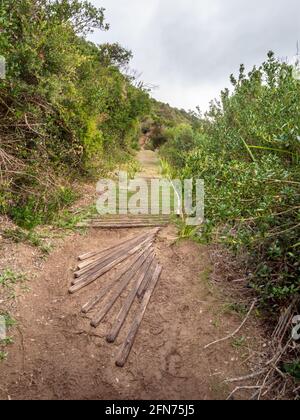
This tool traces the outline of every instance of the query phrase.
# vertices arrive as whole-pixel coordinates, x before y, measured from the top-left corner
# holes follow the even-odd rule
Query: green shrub
[[[283,370],[284,372],[289,374],[290,375],[294,378],[295,378],[297,382],[300,382],[300,363],[297,359],[296,361],[289,363],[285,363],[283,366]]]
[[[300,272],[299,249],[300,225],[300,171],[299,167],[300,137],[300,82],[293,78],[291,67],[276,60],[273,53],[269,53],[267,61],[259,68],[255,68],[247,76],[242,65],[238,79],[231,77],[234,90],[232,94],[227,90],[221,93],[221,101],[213,104],[205,119],[201,119],[197,128],[179,126],[170,130],[168,142],[162,147],[161,154],[177,171],[177,175],[183,178],[199,178],[205,180],[205,222],[202,228],[202,241],[213,240],[226,245],[235,252],[247,256],[249,284],[259,295],[262,305],[273,313],[278,313],[280,308],[290,302],[293,296],[298,296],[300,291]]]
[[[44,196],[40,195],[36,197],[30,197],[23,203],[24,198],[10,209],[8,213],[19,226],[26,229],[31,229],[41,224],[50,223],[56,216],[57,212],[73,203],[79,197],[71,188],[60,187],[51,195]]]
[[[150,100],[146,88],[135,86],[135,81],[122,73],[121,69],[128,64],[132,54],[117,44],[95,45],[84,37],[95,28],[107,30],[109,26],[105,23],[103,9],[98,9],[87,1],[73,0],[42,1],[28,0],[2,0],[0,12],[1,29],[0,34],[0,52],[7,60],[7,76],[5,80],[0,79],[0,114],[1,122],[0,169],[1,173],[0,196],[0,212],[9,214],[20,226],[31,228],[52,219],[53,213],[73,201],[67,189],[63,190],[60,186],[68,187],[73,179],[85,176],[98,176],[130,156],[131,146],[136,148],[141,118],[150,113]]]

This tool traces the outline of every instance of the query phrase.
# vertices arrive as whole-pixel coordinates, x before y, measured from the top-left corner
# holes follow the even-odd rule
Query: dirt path
[[[149,150],[142,150],[137,153],[137,158],[140,163],[141,167],[141,171],[136,175],[139,177],[145,177],[147,178],[158,177],[160,176],[159,171],[160,173],[159,160],[157,154]]]
[[[0,244],[1,248],[0,270],[9,267],[30,273],[29,291],[20,293],[15,299],[12,311],[18,323],[13,332],[15,344],[9,347],[7,360],[0,362],[0,399],[224,399],[235,386],[225,384],[224,379],[248,373],[245,361],[249,356],[248,343],[253,341],[253,325],[247,326],[242,333],[246,340],[242,347],[228,341],[205,351],[203,347],[209,342],[222,337],[236,328],[241,322],[241,318],[236,314],[224,310],[226,302],[221,293],[210,281],[211,265],[207,248],[188,241],[175,242],[177,230],[171,226],[162,230],[157,239],[156,247],[158,258],[165,269],[153,296],[127,364],[123,369],[117,368],[114,363],[131,321],[130,316],[117,342],[113,345],[105,343],[105,335],[118,310],[118,304],[97,330],[92,329],[86,317],[80,314],[81,307],[103,282],[109,281],[111,273],[90,288],[71,296],[67,293],[72,277],[72,272],[76,265],[76,258],[79,254],[112,245],[129,235],[129,230],[111,231],[90,230],[86,235],[75,233],[66,239],[58,241],[55,249],[45,262],[35,249],[23,244],[12,244],[2,240]],[[143,175],[157,173],[157,163],[154,156],[147,152],[139,155],[144,168]]]

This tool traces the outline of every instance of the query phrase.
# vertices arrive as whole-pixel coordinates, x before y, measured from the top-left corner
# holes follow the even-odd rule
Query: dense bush
[[[176,168],[183,168],[185,165],[186,153],[196,148],[199,141],[201,141],[201,135],[194,131],[191,125],[187,124],[181,124],[171,128],[167,128],[164,132],[166,140],[165,144],[161,147],[160,151],[162,156],[172,165]]]
[[[206,240],[213,239],[228,245],[236,252],[242,252],[248,256],[249,285],[258,292],[263,305],[274,314],[300,292],[300,279],[299,241],[300,233],[300,171],[299,167],[300,147],[300,82],[293,77],[293,68],[276,60],[273,53],[269,53],[268,60],[259,68],[255,68],[246,76],[242,65],[237,81],[232,75],[233,93],[226,90],[222,93],[220,102],[213,103],[209,112],[201,122],[201,128],[195,130],[179,127],[173,130],[173,134],[166,145],[161,149],[162,156],[168,160],[182,177],[187,178],[204,178],[206,187],[206,219],[202,231],[202,238]]]
[[[71,0],[19,0],[2,0],[0,12],[0,55],[5,57],[7,64],[6,80],[0,80],[0,168],[1,174],[0,211],[8,213],[18,221],[22,222],[22,215],[31,212],[38,214],[51,212],[71,200],[66,188],[66,180],[88,174],[97,175],[108,169],[120,159],[125,160],[129,155],[131,146],[136,144],[140,118],[149,113],[150,103],[148,94],[144,89],[135,87],[133,79],[123,74],[121,70],[130,61],[131,53],[117,44],[105,44],[98,46],[86,40],[84,36],[95,28],[107,30],[109,26],[105,22],[103,9],[97,9],[87,1]]]
[[[150,141],[149,147],[153,150],[159,148],[174,137],[178,126],[188,126],[192,125],[194,128],[199,122],[199,120],[195,114],[191,112],[188,112],[182,109],[172,108],[170,105],[159,102],[152,98],[151,101],[151,114],[143,122],[142,128],[144,132],[148,137]]]

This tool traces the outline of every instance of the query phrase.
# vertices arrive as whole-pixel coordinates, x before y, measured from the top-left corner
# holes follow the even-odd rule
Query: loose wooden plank
[[[148,290],[146,292],[140,307],[137,312],[136,316],[131,327],[127,337],[120,352],[116,361],[116,365],[123,368],[128,358],[136,337],[140,326],[154,290],[160,277],[163,268],[159,265],[157,265],[153,277],[150,282]]]
[[[95,228],[110,229],[119,229],[132,228],[161,227],[165,226],[168,223],[162,222],[164,223],[128,223],[118,224],[112,223],[114,224],[106,223],[99,223],[91,225],[91,227]]]
[[[141,256],[138,260],[131,268],[123,277],[121,281],[112,295],[110,299],[107,303],[91,321],[91,326],[95,328],[99,325],[106,315],[110,310],[116,301],[139,270],[146,260],[151,252],[150,248],[145,254]]]
[[[145,221],[153,221],[151,220],[158,221],[158,220],[169,221],[171,216],[163,215],[158,216],[154,215],[132,215],[130,216],[118,215],[115,217],[96,218],[86,221],[90,223],[97,222],[101,222],[122,221],[130,221],[134,220]]]
[[[82,312],[86,314],[87,313],[97,305],[104,297],[119,281],[132,267],[147,250],[151,248],[149,247],[151,246],[147,247],[143,250],[138,253],[133,260],[128,263],[126,267],[119,273],[113,283],[104,288],[95,296],[88,302],[82,307]]]
[[[122,218],[121,216],[115,219],[96,219],[90,222],[91,226],[95,225],[96,224],[105,224],[114,223],[119,224],[128,223],[128,224],[133,222],[136,223],[150,224],[153,223],[167,223],[171,220],[168,218],[141,218],[137,217],[127,218]]]
[[[91,252],[80,255],[78,258],[81,261],[91,258],[111,250],[113,250],[118,247],[128,242],[135,240],[144,235],[145,234],[142,234],[138,236],[134,236],[128,239],[124,240],[124,241],[113,246],[100,251]],[[151,234],[153,233],[156,234],[158,231],[156,229],[148,233]]]
[[[149,254],[149,256],[143,267],[142,266],[143,271],[139,276],[136,282],[119,313],[111,330],[107,337],[107,341],[112,344],[116,339],[122,327],[129,312],[137,294],[138,289],[147,273],[150,266],[155,257],[155,253]]]
[[[133,255],[145,246],[149,240],[145,240],[145,241],[134,248],[117,259],[98,271],[81,280],[81,279],[74,285],[69,289],[69,293],[72,294],[78,291],[87,286],[109,271],[116,266]]]
[[[80,277],[89,272],[95,271],[96,268],[100,268],[99,269],[103,267],[108,263],[112,261],[120,256],[128,250],[132,249],[132,247],[139,243],[140,243],[148,236],[153,239],[153,235],[144,234],[142,237],[128,244],[126,243],[122,246],[117,248],[111,252],[108,253],[98,259],[94,262],[79,270],[74,273],[75,278],[76,278]]]
[[[127,246],[129,246],[136,241],[137,241],[145,236],[143,234],[125,241],[101,252],[92,257],[86,259],[82,262],[78,264],[77,268],[80,270],[94,263],[98,262],[103,258],[109,255],[114,251],[118,249],[122,249]]]
[[[137,246],[142,243],[138,242],[137,244],[133,244],[132,247],[127,248],[124,250],[117,252],[119,253],[114,254],[104,261],[99,264],[94,265],[90,268],[91,267],[87,267],[87,270],[79,276],[75,272],[75,277],[72,282],[72,285],[74,285],[84,281],[90,277],[92,275],[108,265],[114,261],[117,260],[124,255],[129,252]],[[149,244],[149,243],[153,244],[154,238],[153,236],[150,236],[143,241],[143,246],[145,246]]]
[[[171,218],[170,217],[169,215],[162,215],[158,216],[152,215],[154,216],[144,215],[133,215],[129,216],[117,215],[116,217],[110,218],[97,218],[89,220],[89,222],[103,221],[120,220],[135,220],[148,221],[155,220],[155,221],[159,220],[163,220],[167,221]]]
[[[93,222],[90,227],[100,227],[106,225],[118,226],[122,225],[134,225],[140,227],[152,227],[152,226],[156,227],[165,226],[165,225],[170,223],[169,220],[153,220],[149,221],[141,220],[133,220],[135,219],[130,220],[126,220],[118,219],[120,220],[110,221],[101,221]]]
[[[143,281],[139,287],[137,294],[137,297],[141,300],[143,297],[145,293],[149,283],[151,280],[153,276],[154,272],[156,268],[157,262],[155,261],[153,261],[148,271],[143,280]]]
[[[85,282],[87,280],[92,276],[103,269],[104,269],[120,259],[121,258],[121,262],[128,258],[126,256],[130,257],[130,256],[135,254],[138,250],[153,244],[153,238],[151,237],[146,239],[141,243],[135,244],[133,248],[129,248],[124,251],[119,252],[118,255],[115,255],[111,258],[103,263],[100,264],[92,268],[84,274],[77,278],[73,279],[72,284],[73,285],[77,285],[77,284]],[[122,258],[123,256],[127,258],[122,259]]]
[[[124,261],[126,259],[135,254],[138,250],[138,248],[135,252],[131,250],[130,249],[130,254],[125,258],[126,254],[121,254],[122,255],[118,258],[112,261],[107,263],[103,266],[98,267],[89,272],[83,276],[79,278],[72,281],[72,285],[75,286],[79,284],[81,284],[87,281],[93,276],[100,272],[100,271],[105,269],[115,262],[117,263],[115,264],[114,264],[112,268]],[[142,254],[148,249],[152,246],[153,243],[150,238],[149,240],[144,243],[141,247],[140,250]],[[104,274],[108,272],[106,269]],[[121,262],[119,262],[121,257],[122,258]]]

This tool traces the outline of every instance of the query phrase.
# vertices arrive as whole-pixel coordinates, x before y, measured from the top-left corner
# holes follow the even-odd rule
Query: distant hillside
[[[201,123],[198,115],[191,111],[187,111],[183,109],[179,109],[172,107],[168,104],[160,102],[152,98],[151,101],[151,112],[149,116],[142,121],[142,131],[143,135],[140,142],[141,146],[146,146],[154,149],[165,143],[167,139],[165,131],[169,128],[175,127],[182,124],[186,124],[195,127]]]

